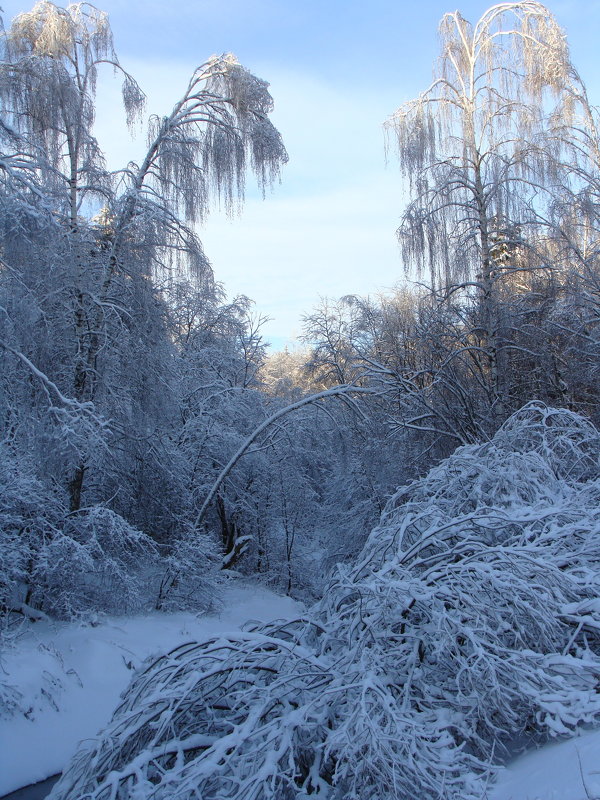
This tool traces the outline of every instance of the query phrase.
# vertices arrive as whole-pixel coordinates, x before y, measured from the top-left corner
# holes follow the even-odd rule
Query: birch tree
[[[508,273],[531,268],[531,247],[545,211],[554,200],[552,190],[559,177],[558,139],[545,134],[549,117],[562,118],[569,104],[568,88],[573,73],[565,36],[547,8],[532,0],[500,4],[491,7],[473,27],[457,12],[444,15],[440,25],[441,51],[433,82],[418,98],[402,105],[386,124],[396,140],[402,173],[408,179],[412,199],[404,212],[398,234],[407,267],[415,266],[418,272],[428,269],[432,289],[446,296],[460,285],[477,298],[481,308],[480,333],[483,340],[493,413],[501,419],[504,414],[502,360],[505,344],[497,301],[497,285]]]
[[[36,165],[43,174],[46,191],[52,191],[54,203],[64,212],[72,231],[77,230],[79,209],[89,193],[104,195],[109,189],[109,181],[101,151],[92,131],[95,117],[94,101],[99,67],[105,64],[123,75],[122,95],[128,124],[132,125],[143,109],[145,96],[131,75],[123,70],[116,56],[108,16],[88,3],[80,3],[61,8],[46,0],[42,0],[29,12],[20,14],[14,19],[5,39],[5,59],[0,68],[0,93],[5,119],[26,138],[31,153],[37,157]]]
[[[163,289],[173,282],[174,270],[197,281],[214,299],[216,295],[212,273],[192,224],[204,218],[213,199],[230,211],[242,201],[247,168],[252,168],[262,189],[274,179],[287,157],[281,138],[267,116],[273,107],[267,84],[243,68],[232,55],[212,57],[195,70],[184,93],[169,115],[148,120],[148,150],[142,160],[113,175],[106,171],[102,151],[93,134],[95,88],[100,66],[112,67],[123,76],[123,100],[127,123],[132,125],[143,110],[144,96],[133,77],[122,68],[116,56],[107,15],[85,2],[61,8],[45,0],[15,19],[4,40],[6,56],[0,67],[0,98],[6,127],[13,131],[58,223],[58,245],[52,256],[66,271],[63,282],[69,288],[71,373],[65,390],[81,402],[100,402],[112,392],[101,391],[105,370],[124,358],[123,343],[144,343],[166,337],[161,314],[151,310],[167,298]],[[89,459],[84,458],[72,468],[68,483],[72,511],[79,509]],[[106,206],[100,217],[89,220],[92,198]],[[154,334],[146,329],[153,313]],[[145,383],[131,379],[128,388]],[[132,404],[123,398],[121,409]]]

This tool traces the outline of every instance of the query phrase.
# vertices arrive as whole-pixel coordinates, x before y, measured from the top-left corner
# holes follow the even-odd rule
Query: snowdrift
[[[52,793],[53,800],[133,798],[217,800],[283,800],[313,796],[378,800],[481,797],[497,766],[516,741],[539,741],[599,722],[600,709],[600,435],[593,426],[574,413],[531,403],[511,418],[488,444],[461,448],[425,478],[397,492],[354,567],[338,569],[320,602],[306,619],[269,625],[180,647],[138,671],[108,727],[95,740],[84,745]]]

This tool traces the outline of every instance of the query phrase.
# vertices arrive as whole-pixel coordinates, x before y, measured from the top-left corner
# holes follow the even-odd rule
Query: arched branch
[[[220,487],[231,471],[255,440],[270,426],[280,418],[304,406],[311,404],[328,397],[343,396],[353,393],[364,393],[373,394],[374,390],[367,388],[350,385],[339,386],[311,395],[281,409],[268,418],[251,433],[225,466],[220,473],[210,490],[198,514],[193,527],[198,529],[203,520],[209,506],[215,497]]]

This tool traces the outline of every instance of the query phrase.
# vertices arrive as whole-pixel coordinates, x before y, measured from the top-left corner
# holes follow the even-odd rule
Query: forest
[[[285,178],[286,148],[272,121],[270,86],[226,53],[198,65],[170,111],[146,119],[144,92],[117,56],[107,15],[87,2],[62,7],[43,0],[3,29],[0,65],[0,649],[11,646],[17,629],[51,619],[91,626],[106,615],[218,611],[222,589],[232,579],[250,580],[307,604],[304,616],[182,646],[137,670],[107,728],[81,749],[53,791],[55,800],[269,800],[318,797],[363,800],[477,800],[520,740],[539,744],[600,722],[600,117],[571,58],[566,36],[548,9],[535,0],[495,4],[473,25],[455,11],[440,20],[440,53],[430,86],[384,121],[389,159],[397,165],[409,199],[400,213],[398,271],[407,278],[385,295],[333,297],[306,311],[301,348],[270,353],[249,297],[227,297],[201,244],[202,223],[215,199],[228,211],[241,208],[248,179],[264,191]],[[119,76],[127,125],[146,127],[145,157],[110,172],[94,132],[96,84],[103,69]],[[22,700],[0,670],[0,718],[24,714]]]

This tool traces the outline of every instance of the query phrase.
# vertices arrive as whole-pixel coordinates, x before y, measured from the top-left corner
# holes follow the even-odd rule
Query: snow
[[[168,614],[158,613],[134,617],[104,617],[95,626],[41,621],[27,627],[11,648],[1,654],[2,679],[19,691],[28,713],[0,719],[0,796],[60,772],[75,752],[80,741],[93,735],[108,722],[122,692],[128,684],[135,669],[149,656],[158,655],[186,642],[200,640],[218,633],[240,628],[248,620],[268,621],[279,618],[291,619],[301,613],[301,605],[288,598],[278,596],[263,588],[238,585],[225,589],[222,612],[215,615],[198,617],[188,612]]]
[[[577,737],[558,743],[551,743],[537,750],[526,754],[515,760],[499,775],[496,786],[489,792],[489,800],[586,800],[600,797],[600,730],[583,733]]]
[[[219,615],[196,617],[190,613],[158,614],[137,617],[105,618],[96,627],[40,622],[29,627],[14,647],[2,656],[3,676],[28,698],[33,709],[28,720],[20,716],[0,720],[0,796],[55,773],[71,758],[79,741],[92,735],[107,722],[120,694],[133,675],[126,662],[136,668],[146,657],[172,648],[183,642],[238,628],[249,619],[265,620],[295,617],[301,607],[288,598],[279,597],[264,589],[238,586],[226,590],[223,610]],[[489,790],[489,800],[583,800],[600,796],[600,731],[590,731],[567,741],[552,743],[518,758],[500,773],[496,786]],[[50,697],[61,710],[54,710]]]

